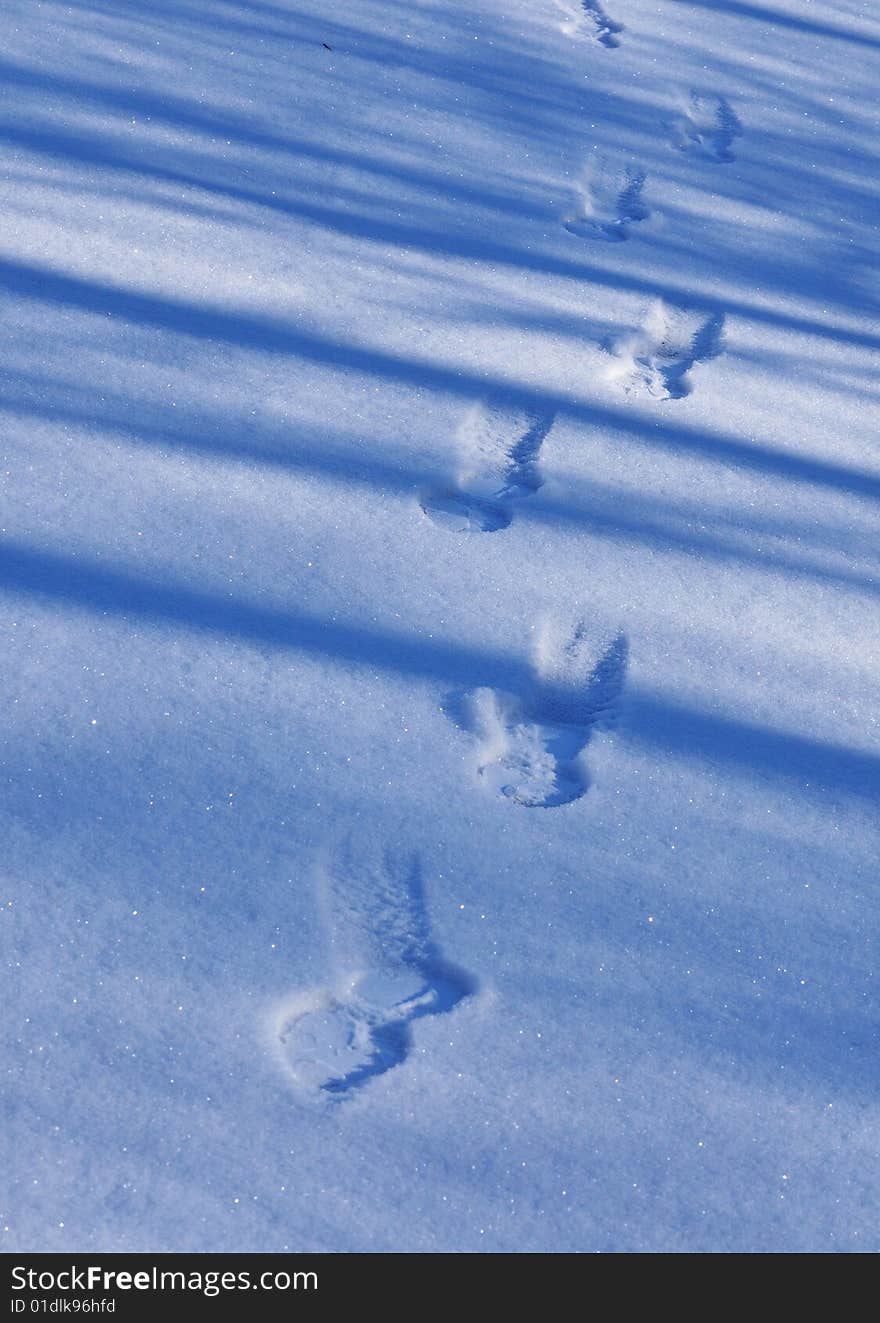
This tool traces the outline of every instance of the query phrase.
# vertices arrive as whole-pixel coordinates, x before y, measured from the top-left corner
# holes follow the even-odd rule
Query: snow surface
[[[878,1238],[877,736],[878,544],[877,5],[861,0],[364,0],[6,0],[2,62],[2,461],[4,1066],[1,1243],[7,1250],[878,1250]]]

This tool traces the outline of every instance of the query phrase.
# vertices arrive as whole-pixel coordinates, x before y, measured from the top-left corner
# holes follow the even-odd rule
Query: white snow
[[[869,0],[477,0],[43,0],[7,0],[0,86],[3,487],[0,551],[5,687],[2,784],[3,1067],[0,1246],[8,1250],[877,1251],[878,561],[878,13]]]

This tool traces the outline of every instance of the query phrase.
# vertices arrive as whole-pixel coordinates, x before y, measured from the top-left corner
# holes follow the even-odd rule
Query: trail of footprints
[[[444,957],[432,935],[419,857],[387,851],[381,856],[363,856],[351,842],[319,871],[319,900],[330,948],[333,977],[325,984],[297,994],[282,1005],[273,1019],[276,1051],[296,1097],[304,1104],[326,1107],[353,1097],[370,1081],[405,1063],[413,1047],[413,1025],[422,1018],[450,1013],[477,989],[476,979]],[[488,791],[522,807],[558,807],[580,798],[591,784],[583,755],[595,731],[614,726],[625,677],[628,647],[621,634],[599,649],[583,622],[561,643],[548,639],[539,649],[531,683],[519,694],[480,688],[454,702],[459,721],[478,739],[478,777]]]
[[[419,858],[387,852],[383,857],[362,857],[351,844],[321,871],[320,897],[336,975],[329,983],[298,995],[279,1010],[275,1025],[277,1050],[295,1093],[304,1103],[328,1105],[352,1097],[371,1080],[404,1063],[412,1047],[412,1024],[421,1018],[448,1013],[475,991],[476,983],[469,975],[444,959],[432,936]]]
[[[282,1006],[273,1023],[276,1048],[295,1095],[308,1104],[329,1106],[354,1096],[371,1080],[403,1064],[412,1050],[414,1024],[421,1018],[450,1013],[478,987],[471,976],[445,959],[432,936],[419,857],[387,852],[383,858],[365,858],[350,845],[321,872],[320,898],[335,973],[327,984],[295,995]],[[490,794],[519,807],[552,809],[578,801],[591,786],[586,754],[595,733],[615,726],[626,679],[629,646],[624,634],[602,641],[582,621],[565,640],[547,636],[540,641],[530,678],[517,693],[483,687],[450,699],[445,708],[450,718],[474,738],[477,782]],[[554,413],[497,393],[473,405],[458,431],[459,465],[449,483],[421,492],[420,505],[427,519],[451,533],[497,532],[510,526],[515,505],[542,487],[541,448],[554,422]],[[680,400],[691,392],[693,368],[716,357],[723,348],[724,316],[655,300],[638,327],[611,344],[608,379],[628,392],[643,392],[659,400]],[[651,214],[644,199],[646,171],[629,164],[621,169],[596,168],[577,190],[575,207],[562,220],[571,235],[587,241],[622,242]],[[693,93],[667,129],[674,147],[716,163],[730,162],[742,125],[725,97]],[[598,0],[558,0],[567,15],[563,30],[611,49],[619,47],[623,25],[610,17]]]

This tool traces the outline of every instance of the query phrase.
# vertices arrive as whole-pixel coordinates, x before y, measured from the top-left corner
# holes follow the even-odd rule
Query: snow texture
[[[2,741],[3,1070],[0,1243],[8,1251],[878,1251],[878,637],[878,12],[867,0],[349,0],[6,0],[0,93],[3,484],[0,561],[5,720]]]

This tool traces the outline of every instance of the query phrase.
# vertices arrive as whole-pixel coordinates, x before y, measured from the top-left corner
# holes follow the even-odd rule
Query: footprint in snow
[[[593,40],[608,49],[620,47],[620,35],[624,30],[624,25],[614,20],[607,14],[599,0],[558,0],[559,7],[563,10],[566,16],[561,28],[566,35]]]
[[[421,509],[431,521],[452,532],[493,532],[508,527],[512,518],[510,503],[532,495],[543,485],[539,463],[541,447],[555,419],[551,411],[522,407],[503,396],[495,396],[472,408],[459,431],[460,464],[457,482],[423,492],[420,499]]]
[[[630,238],[630,226],[648,218],[650,213],[643,200],[646,171],[629,165],[622,170],[599,169],[592,181],[587,181],[578,188],[576,207],[563,221],[566,230],[578,238],[611,242],[620,242]]]
[[[689,374],[697,364],[708,362],[723,351],[724,316],[720,312],[709,315],[691,309],[673,306],[658,299],[651,307],[640,326],[633,332],[621,338],[611,347],[612,363],[608,370],[608,379],[621,383],[627,392],[640,389],[659,399],[680,399],[690,394],[692,387]]]
[[[516,695],[486,688],[453,700],[447,711],[479,740],[478,778],[489,791],[519,806],[550,808],[571,803],[584,795],[591,783],[583,755],[595,731],[614,725],[626,674],[629,645],[622,634],[597,651],[585,626],[581,623],[562,647],[546,646],[527,692]]]
[[[349,1098],[374,1078],[404,1063],[412,1048],[412,1025],[421,1018],[450,1012],[476,989],[475,981],[444,959],[432,938],[418,858],[396,857],[389,852],[381,859],[366,859],[352,850],[322,877],[322,900],[338,974],[329,984],[295,996],[281,1009],[275,1026],[282,1063],[300,1101],[325,1105]]]
[[[681,114],[668,125],[673,144],[681,151],[690,152],[720,163],[731,163],[735,158],[732,148],[735,139],[742,134],[742,127],[728,100],[722,96],[712,95],[705,96],[693,92]]]

